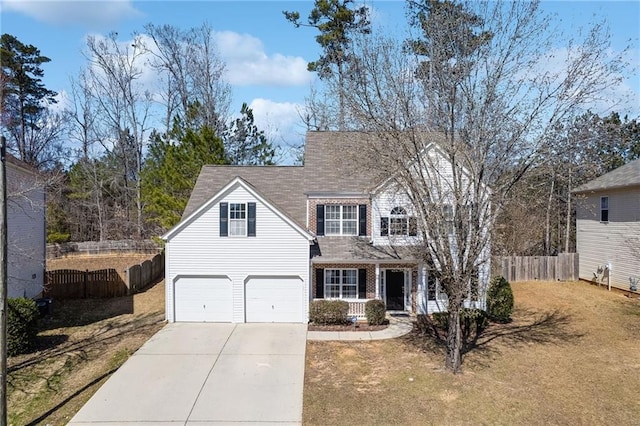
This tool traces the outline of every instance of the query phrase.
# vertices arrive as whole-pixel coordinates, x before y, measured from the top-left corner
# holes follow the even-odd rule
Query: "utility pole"
[[[8,278],[7,269],[7,230],[6,181],[6,140],[4,136],[0,136],[0,426],[7,426],[7,336],[7,282]]]

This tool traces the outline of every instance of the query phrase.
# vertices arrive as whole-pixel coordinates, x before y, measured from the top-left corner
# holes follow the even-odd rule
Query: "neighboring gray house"
[[[25,163],[7,154],[6,161],[7,189],[7,213],[8,251],[7,255],[8,271],[8,297],[22,297],[33,298],[41,294],[43,288],[46,252],[46,237],[45,192],[44,185],[35,170]]]
[[[573,192],[578,197],[576,211],[577,251],[579,255],[579,275],[581,279],[592,280],[600,267],[608,266],[611,286],[626,290],[630,290],[630,278],[640,277],[640,159],[629,163],[576,188]]]
[[[349,302],[351,316],[364,317],[364,304],[371,299],[384,299],[388,310],[417,313],[428,313],[446,309],[446,297],[426,265],[402,248],[415,242],[417,237],[415,217],[410,202],[385,186],[386,177],[373,170],[366,173],[351,173],[339,165],[345,144],[361,142],[362,134],[351,132],[309,132],[306,139],[305,166],[203,166],[180,223],[163,236],[166,242],[166,316],[168,321],[272,322],[307,322],[309,318],[309,301],[316,299],[340,299]],[[488,259],[479,272],[479,287],[486,290],[489,267]],[[466,305],[483,306],[484,292],[479,292]]]

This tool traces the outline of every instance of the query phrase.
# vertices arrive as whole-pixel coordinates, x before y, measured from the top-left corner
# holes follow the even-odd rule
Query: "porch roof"
[[[394,246],[373,246],[368,238],[356,237],[325,237],[318,237],[316,242],[311,249],[311,259],[312,263],[342,263],[346,262],[369,263],[374,263],[382,261],[397,263],[414,263],[419,260],[410,247]]]

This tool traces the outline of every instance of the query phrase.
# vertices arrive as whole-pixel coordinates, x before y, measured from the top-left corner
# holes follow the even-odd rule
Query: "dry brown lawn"
[[[452,375],[442,369],[444,356],[441,347],[417,333],[399,339],[371,342],[308,342],[307,349],[303,419],[305,424],[340,425],[368,424],[509,425],[521,424],[534,425],[552,424],[569,425],[631,425],[640,423],[640,301],[584,283],[560,283],[532,282],[513,284],[516,306],[512,323],[492,326],[479,338],[476,345],[465,355],[462,374]]]
[[[15,425],[40,424],[65,425],[99,387],[126,359],[164,325],[164,282],[160,282],[134,296],[106,299],[55,301],[53,315],[41,319],[37,347],[32,353],[8,359],[8,407],[9,423]],[[112,267],[123,268],[140,262],[140,256],[121,256],[104,256],[61,259],[55,262],[58,268],[88,269],[92,270]],[[144,255],[143,261],[150,256]]]

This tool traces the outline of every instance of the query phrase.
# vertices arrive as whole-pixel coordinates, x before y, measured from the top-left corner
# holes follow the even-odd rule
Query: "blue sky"
[[[0,26],[2,33],[12,34],[24,43],[36,46],[53,61],[44,66],[45,74],[44,83],[49,88],[63,94],[69,90],[69,79],[86,63],[82,53],[87,34],[104,34],[116,30],[123,41],[128,40],[134,31],[142,32],[145,23],[169,24],[187,29],[208,22],[215,31],[219,51],[228,68],[227,78],[233,89],[233,111],[238,111],[243,101],[253,107],[257,122],[275,139],[298,145],[302,142],[304,132],[298,114],[315,76],[306,71],[306,63],[319,57],[319,49],[314,40],[315,33],[313,29],[296,28],[284,19],[282,10],[298,10],[304,18],[313,6],[313,1],[127,1],[58,1],[0,0],[1,11]],[[561,26],[567,34],[574,34],[594,19],[606,18],[612,34],[612,50],[619,51],[630,42],[633,47],[627,58],[635,65],[620,92],[631,93],[632,98],[617,109],[636,117],[640,114],[640,78],[639,74],[640,1],[549,1],[541,4],[546,11],[557,14]],[[375,24],[394,30],[402,30],[405,20],[404,1],[368,1],[375,12]]]

